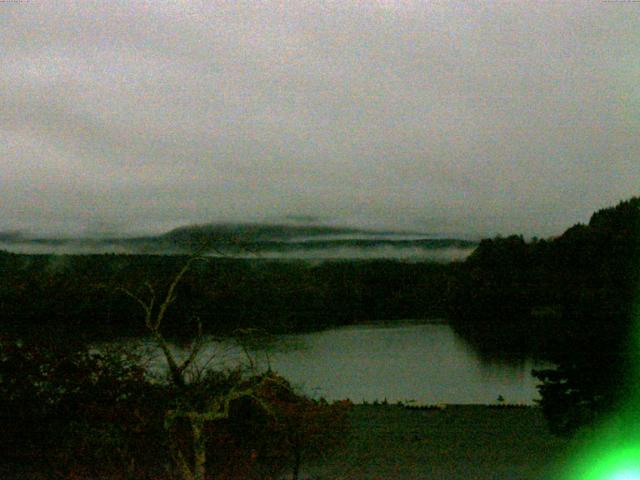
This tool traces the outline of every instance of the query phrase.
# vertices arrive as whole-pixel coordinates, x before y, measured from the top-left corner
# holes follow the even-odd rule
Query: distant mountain
[[[13,251],[29,253],[115,253],[182,254],[200,250],[233,256],[260,255],[271,258],[430,258],[440,261],[465,258],[475,247],[476,242],[411,231],[367,230],[357,228],[316,225],[263,224],[257,223],[222,223],[218,224],[190,225],[174,229],[161,235],[129,238],[29,238],[13,233],[0,236],[0,247]]]
[[[355,235],[373,237],[393,237],[416,236],[426,238],[439,238],[441,235],[413,231],[371,230],[349,227],[341,227],[309,224],[305,225],[255,223],[223,223],[214,224],[192,225],[176,228],[160,237],[177,240],[192,237],[202,237],[220,240],[225,240],[241,238],[248,241],[279,240],[289,240],[301,237],[336,236]]]
[[[159,238],[180,242],[197,240],[220,241],[233,241],[238,240],[255,242],[260,241],[287,240],[295,237],[342,234],[354,234],[365,233],[365,231],[346,227],[335,227],[315,225],[258,224],[242,224],[225,223],[217,224],[191,225],[174,229]]]

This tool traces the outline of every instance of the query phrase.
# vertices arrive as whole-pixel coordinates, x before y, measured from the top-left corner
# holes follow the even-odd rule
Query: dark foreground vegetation
[[[296,393],[286,380],[270,370],[262,372],[254,369],[250,357],[247,366],[222,371],[205,368],[198,360],[205,342],[200,321],[191,336],[187,357],[182,359],[174,353],[164,331],[182,281],[201,257],[191,256],[161,288],[146,282],[144,291],[130,289],[125,285],[117,287],[142,310],[144,330],[162,353],[166,369],[165,378],[155,378],[144,368],[145,360],[125,350],[90,349],[84,344],[71,344],[67,335],[45,337],[29,336],[24,339],[9,335],[0,336],[0,428],[4,433],[0,447],[10,454],[3,457],[2,468],[11,476],[17,471],[29,478],[78,478],[198,480],[216,479],[275,479],[288,469],[297,480],[302,461],[339,446],[345,435],[348,401],[331,404],[309,399]],[[239,337],[249,339],[255,330],[246,330]]]
[[[68,343],[26,342],[2,336],[0,340],[0,449],[0,473],[3,478],[54,479],[170,479],[191,480],[220,479],[274,479],[286,472],[296,479],[303,463],[340,446],[346,434],[349,402],[328,403],[309,399],[295,393],[286,380],[271,372],[248,371],[238,368],[229,372],[189,369],[191,358],[179,363],[169,352],[164,355],[171,375],[166,379],[153,379],[144,369],[140,358],[125,351],[96,352]],[[167,344],[158,329],[151,332],[161,348]],[[191,351],[196,356],[199,348],[194,345]]]

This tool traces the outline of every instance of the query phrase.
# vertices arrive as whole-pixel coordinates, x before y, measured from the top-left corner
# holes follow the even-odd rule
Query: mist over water
[[[103,244],[93,244],[80,241],[68,241],[58,244],[51,244],[38,242],[23,241],[19,242],[0,242],[0,250],[18,254],[37,255],[45,254],[64,255],[110,254],[108,253],[121,254],[138,254],[142,252],[133,248],[123,245],[109,243]],[[165,252],[170,255],[173,252]]]

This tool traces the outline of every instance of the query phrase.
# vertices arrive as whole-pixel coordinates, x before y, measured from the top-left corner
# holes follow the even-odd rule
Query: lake
[[[316,398],[323,397],[328,400],[349,399],[356,403],[386,400],[390,402],[413,401],[419,404],[495,404],[499,395],[504,398],[505,403],[532,404],[534,398],[539,398],[535,387],[538,380],[531,376],[531,369],[549,366],[530,359],[493,361],[488,362],[475,353],[471,347],[456,335],[450,326],[444,323],[424,323],[407,322],[398,324],[346,326],[314,333],[279,335],[270,346],[252,349],[249,354],[260,368],[270,366],[306,394]],[[209,341],[200,356],[204,359],[213,358],[211,365],[218,367],[231,366],[246,358],[237,343]],[[156,356],[154,370],[162,367],[164,359]]]

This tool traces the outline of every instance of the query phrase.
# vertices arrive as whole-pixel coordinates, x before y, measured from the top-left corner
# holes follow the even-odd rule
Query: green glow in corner
[[[594,450],[590,454],[585,456],[580,464],[566,480],[640,480],[640,447],[633,448],[624,448],[617,451],[605,452],[598,452]]]
[[[619,411],[613,416],[597,425],[587,441],[583,443],[578,454],[573,456],[570,467],[562,477],[562,480],[640,480],[640,285],[637,284],[635,301],[632,312],[633,329],[628,350],[634,361],[631,374],[635,380],[633,384],[633,392]]]
[[[621,471],[617,473],[610,477],[611,479],[612,480],[640,480],[640,471],[636,469],[632,469],[634,470],[627,470]]]

